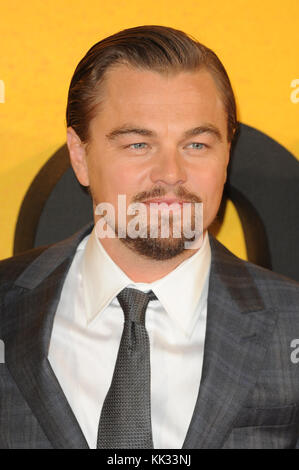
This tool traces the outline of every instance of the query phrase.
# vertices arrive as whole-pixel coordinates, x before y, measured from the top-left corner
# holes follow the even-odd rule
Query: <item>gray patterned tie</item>
[[[150,348],[148,335],[145,326],[145,314],[147,306],[150,300],[157,299],[153,292],[145,293],[133,288],[124,288],[117,297],[124,313],[125,322],[111,384],[103,405],[98,429],[97,448],[112,449],[130,448],[135,449],[153,448],[151,421],[150,380]]]

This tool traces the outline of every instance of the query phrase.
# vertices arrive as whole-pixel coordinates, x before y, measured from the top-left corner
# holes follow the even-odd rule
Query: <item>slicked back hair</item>
[[[227,116],[227,141],[232,141],[237,125],[236,104],[234,95],[228,75],[222,63],[213,51],[181,31],[169,27],[153,25],[146,25],[123,30],[98,42],[92,46],[76,67],[70,85],[67,103],[66,118],[67,126],[71,126],[84,143],[88,143],[90,139],[89,130],[89,124],[98,111],[98,107],[102,99],[101,88],[105,78],[105,72],[114,65],[122,64],[129,65],[142,70],[156,71],[160,73],[177,73],[183,71],[196,71],[200,69],[204,69],[210,72],[220,93]]]

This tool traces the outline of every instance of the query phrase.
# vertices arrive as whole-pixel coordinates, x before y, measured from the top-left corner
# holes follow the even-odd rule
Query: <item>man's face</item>
[[[90,123],[90,140],[85,157],[86,166],[73,167],[81,184],[90,186],[94,207],[103,202],[113,203],[117,217],[118,194],[126,195],[127,207],[131,202],[164,201],[168,203],[179,201],[203,201],[203,226],[204,230],[211,224],[217,213],[220,204],[229,156],[230,145],[227,140],[227,116],[218,90],[211,75],[205,70],[164,75],[156,72],[146,71],[124,65],[119,65],[108,70],[104,86],[103,101],[96,116]],[[164,248],[169,242],[173,247],[174,241],[164,241]]]

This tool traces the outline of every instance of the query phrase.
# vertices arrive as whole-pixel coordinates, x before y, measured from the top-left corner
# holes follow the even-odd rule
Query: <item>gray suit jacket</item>
[[[292,340],[299,338],[299,284],[275,273],[239,259],[210,235],[212,258],[208,302],[207,324],[202,377],[195,409],[184,443],[184,448],[299,448],[299,367],[294,349],[291,345]],[[5,343],[5,362],[0,364],[0,448],[88,448],[87,443],[47,358],[49,344],[54,317],[64,281],[79,242],[91,231],[93,224],[89,224],[68,239],[50,246],[37,248],[0,262],[0,337]]]

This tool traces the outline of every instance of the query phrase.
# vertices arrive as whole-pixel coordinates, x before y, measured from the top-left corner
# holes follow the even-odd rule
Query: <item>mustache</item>
[[[169,193],[165,187],[157,186],[152,189],[148,191],[144,191],[139,193],[133,198],[132,202],[142,202],[151,199],[165,196]],[[171,194],[180,199],[183,199],[184,201],[201,203],[202,199],[197,195],[187,190],[181,186],[180,186],[173,190]]]

